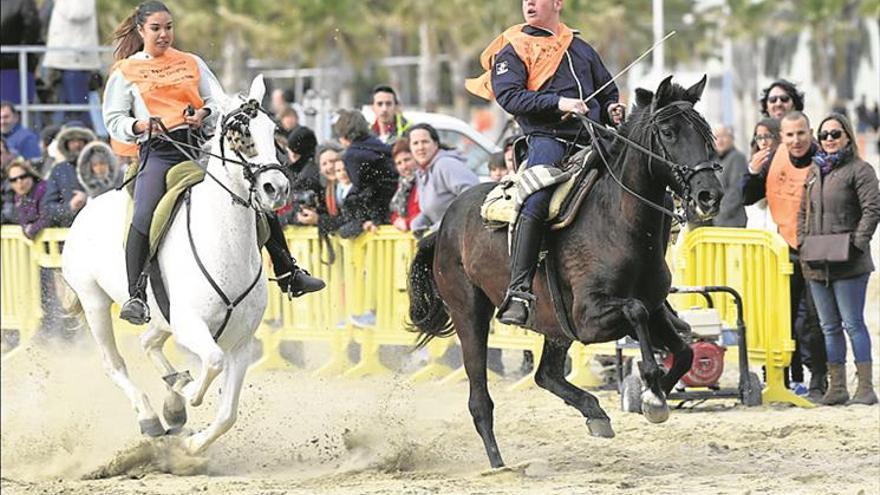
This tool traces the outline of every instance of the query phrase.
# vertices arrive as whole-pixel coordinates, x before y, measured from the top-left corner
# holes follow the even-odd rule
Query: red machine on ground
[[[674,390],[667,398],[684,402],[723,398],[735,398],[747,406],[756,406],[761,404],[762,385],[757,375],[749,371],[748,352],[741,297],[733,288],[723,286],[706,286],[702,287],[672,287],[670,293],[694,293],[703,295],[708,307],[681,311],[678,316],[689,324],[690,332],[685,336],[692,341],[690,345],[694,353],[692,367],[682,378]],[[639,344],[619,342],[617,352],[618,387],[621,395],[621,408],[628,412],[641,412],[641,394],[643,385],[638,374],[630,374],[624,377],[623,348]],[[722,389],[719,382],[724,370],[724,358],[728,344],[738,344],[739,383],[737,388]],[[735,329],[726,329],[714,304],[711,293],[726,293],[732,296],[737,308],[737,320]],[[661,356],[667,369],[672,363],[672,355]],[[726,342],[726,336],[729,330],[737,337],[732,342]]]

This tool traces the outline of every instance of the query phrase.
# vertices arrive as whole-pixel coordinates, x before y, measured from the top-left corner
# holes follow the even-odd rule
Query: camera
[[[295,191],[292,196],[292,203],[300,208],[304,208],[317,209],[318,205],[318,200],[317,193],[312,190],[303,190],[301,191]]]

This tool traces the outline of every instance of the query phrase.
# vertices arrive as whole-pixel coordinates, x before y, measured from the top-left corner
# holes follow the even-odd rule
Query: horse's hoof
[[[184,448],[189,455],[195,456],[200,454],[205,447],[200,438],[200,435],[193,435],[183,438],[183,444]]]
[[[603,419],[587,419],[587,425],[591,435],[595,437],[606,438],[612,438],[616,436],[611,425],[610,419],[601,418]]]
[[[178,426],[170,428],[166,431],[166,436],[188,437],[195,433],[194,431],[181,425],[182,426]]]
[[[203,397],[198,395],[198,384],[194,381],[193,381],[186,384],[182,389],[181,394],[186,400],[189,405],[193,407],[198,407],[202,402]]]
[[[163,406],[163,416],[167,425],[168,425],[169,430],[179,429],[185,425],[187,421],[186,405],[183,397],[177,394],[171,394],[166,400]]]
[[[663,423],[669,418],[669,409],[668,405],[664,399],[655,395],[649,388],[642,393],[642,414],[652,423]]]
[[[159,419],[156,417],[148,419],[142,420],[139,421],[140,432],[144,435],[151,437],[159,437],[165,435],[166,431]]]

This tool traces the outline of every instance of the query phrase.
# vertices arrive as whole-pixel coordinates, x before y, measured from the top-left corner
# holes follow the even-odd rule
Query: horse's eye
[[[674,133],[671,129],[667,128],[663,128],[660,132],[662,137],[666,139],[670,139],[674,138]]]

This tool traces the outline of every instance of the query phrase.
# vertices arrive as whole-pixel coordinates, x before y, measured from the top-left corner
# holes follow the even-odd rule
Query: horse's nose
[[[720,194],[715,191],[708,191],[704,190],[699,192],[697,195],[697,203],[701,210],[707,213],[716,212],[720,201]]]
[[[265,182],[263,185],[263,189],[266,194],[270,197],[274,198],[276,193],[276,189],[274,185],[269,182]]]

